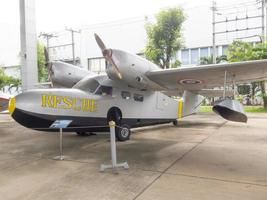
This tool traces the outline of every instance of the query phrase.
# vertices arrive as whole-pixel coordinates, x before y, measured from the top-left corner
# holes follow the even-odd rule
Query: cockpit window
[[[95,94],[104,96],[107,95],[112,96],[112,87],[106,86],[99,86],[95,92]]]
[[[90,91],[91,93],[95,92],[97,88],[98,88],[100,84],[96,81],[91,81],[88,86],[89,93]]]
[[[98,81],[94,79],[89,77],[85,77],[85,78],[78,82],[73,88],[77,88],[87,92],[94,93],[96,90],[100,85]]]

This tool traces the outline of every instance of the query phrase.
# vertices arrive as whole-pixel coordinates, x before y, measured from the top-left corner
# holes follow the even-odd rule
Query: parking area
[[[59,154],[58,141],[58,134],[52,133],[44,133],[24,128],[15,122],[7,115],[1,114],[0,122],[0,199],[40,200],[55,199],[59,200],[99,199],[152,199],[184,199],[189,200],[198,199],[219,200],[223,199],[246,200],[267,200],[267,114],[250,114],[248,124],[228,122],[213,114],[200,114],[188,117],[181,120],[178,127],[168,124],[134,129],[130,141],[117,143],[117,151],[118,161],[128,161],[130,170],[121,170],[115,175],[111,170],[100,174],[99,169],[101,163],[109,164],[110,160],[110,148],[108,135],[97,135],[86,137],[78,136],[74,133],[64,133],[63,150],[67,159],[63,161],[52,160]]]

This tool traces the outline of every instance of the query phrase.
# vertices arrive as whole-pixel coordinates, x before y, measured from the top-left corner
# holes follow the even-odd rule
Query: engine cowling
[[[106,72],[109,78],[113,80],[121,80],[123,81],[130,86],[133,87],[140,89],[157,88],[161,87],[156,84],[148,79],[145,74],[149,71],[159,69],[158,66],[139,56],[135,55],[119,50],[113,49],[109,49],[112,53],[112,59],[116,65],[121,75],[121,79],[120,77],[118,77],[116,70],[112,67],[112,63],[108,63],[106,70]]]
[[[89,75],[93,76],[96,74],[92,72],[90,72],[77,66],[62,62],[58,61],[54,62],[52,62],[52,65],[50,75],[51,76],[50,78],[52,82],[54,87],[61,87],[70,88],[76,84],[78,82],[85,77]]]

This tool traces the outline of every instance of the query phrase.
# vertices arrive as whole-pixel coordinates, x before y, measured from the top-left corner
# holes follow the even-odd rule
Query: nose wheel
[[[120,126],[116,126],[116,130],[115,128],[116,133],[116,137],[118,141],[125,141],[130,139],[131,132],[130,127],[126,124],[124,124]]]

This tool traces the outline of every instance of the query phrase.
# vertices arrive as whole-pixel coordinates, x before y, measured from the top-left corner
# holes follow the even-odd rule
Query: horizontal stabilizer
[[[230,99],[224,99],[224,100],[217,103],[212,107],[213,111],[225,119],[231,121],[239,122],[243,122],[246,123],[247,121],[247,117],[244,111],[243,106],[239,101]]]

